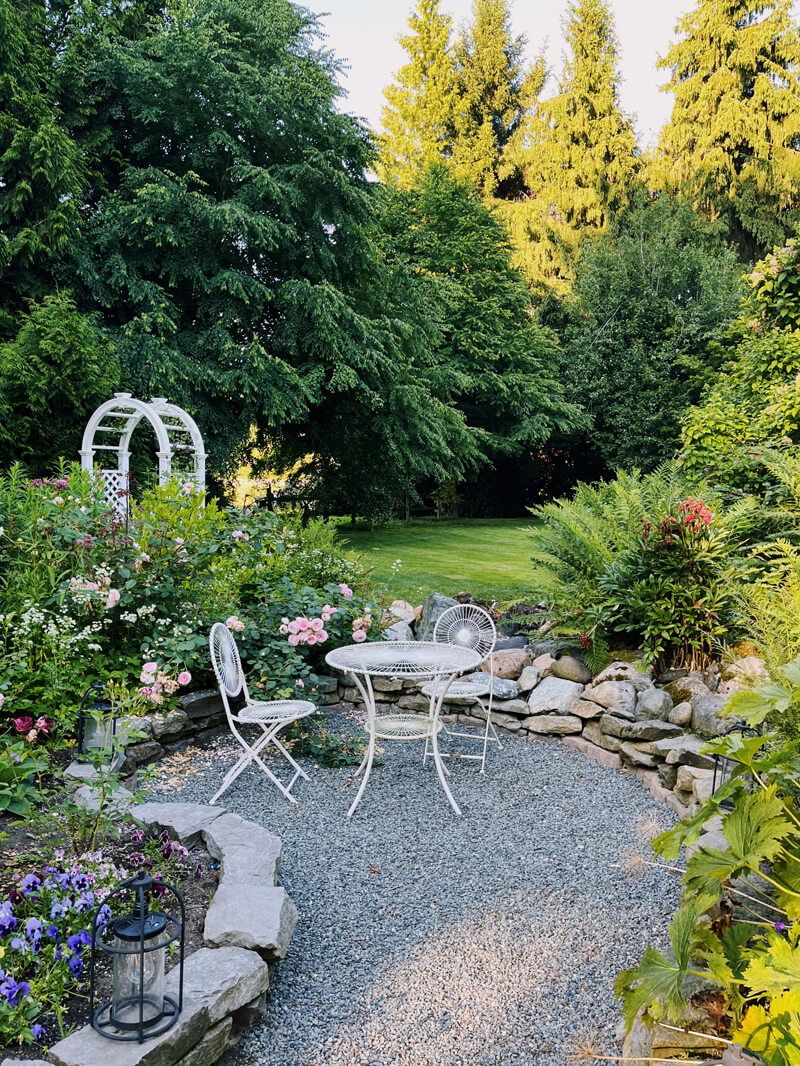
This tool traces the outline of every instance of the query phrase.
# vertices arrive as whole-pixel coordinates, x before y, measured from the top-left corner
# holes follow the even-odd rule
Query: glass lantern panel
[[[166,948],[146,941],[144,953],[137,952],[114,954],[113,983],[111,1007],[111,1023],[122,1029],[138,1028],[140,1023],[140,999],[142,1004],[141,1025],[146,1029],[153,1026],[164,1016],[165,962]],[[130,940],[126,942],[115,938],[114,948],[131,948]]]

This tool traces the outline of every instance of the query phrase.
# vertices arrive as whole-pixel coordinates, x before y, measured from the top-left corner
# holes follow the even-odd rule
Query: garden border
[[[298,910],[280,883],[281,839],[262,827],[224,809],[200,804],[150,802],[131,806],[129,816],[140,824],[172,832],[187,848],[203,840],[210,854],[220,862],[220,880],[206,915],[203,946],[186,958],[184,974],[184,1007],[177,1023],[164,1034],[142,1043],[114,1044],[114,1066],[210,1066],[238,1042],[249,1023],[264,1013],[272,966],[286,956],[298,918]],[[108,1066],[111,1048],[109,1042],[87,1025],[48,1049],[49,1061],[4,1059],[1,1066]],[[167,976],[168,991],[177,983],[176,969]]]

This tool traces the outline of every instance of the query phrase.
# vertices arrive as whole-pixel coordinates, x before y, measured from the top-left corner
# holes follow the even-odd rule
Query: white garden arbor
[[[84,432],[80,454],[82,469],[93,472],[97,466],[104,482],[106,502],[123,520],[128,512],[130,444],[133,433],[143,419],[148,422],[157,438],[158,482],[161,486],[177,475],[193,483],[200,492],[205,490],[205,453],[203,439],[195,422],[189,414],[163,397],[145,401],[134,398],[130,393],[116,393],[113,398],[100,406],[91,416]]]

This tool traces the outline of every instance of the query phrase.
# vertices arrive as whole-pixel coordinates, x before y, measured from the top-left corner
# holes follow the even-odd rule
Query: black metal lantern
[[[102,682],[94,682],[84,693],[78,713],[78,730],[77,745],[79,758],[87,759],[92,751],[110,749],[116,732],[116,717],[113,703],[104,697],[105,687]]]
[[[93,924],[90,975],[90,1003],[91,1025],[101,1035],[117,1041],[143,1041],[165,1032],[176,1022],[182,1009],[183,989],[185,912],[182,898],[175,888],[163,882],[157,882],[143,869],[109,895],[96,913]],[[95,1009],[96,983],[96,962],[100,953],[107,953],[113,959],[112,998]],[[173,942],[179,942],[178,1000],[166,994],[165,969],[167,949]],[[159,894],[169,893],[177,903],[176,914],[149,909],[157,886]],[[120,901],[127,895],[134,895],[132,910],[115,917],[115,901]]]
[[[730,781],[736,767],[741,764],[731,756],[715,753],[713,757],[714,761],[712,784],[712,795]],[[742,722],[737,722],[723,735],[728,736],[734,733],[739,733],[743,736],[758,736],[758,731]],[[732,811],[734,804],[732,797],[727,797],[719,803],[719,808],[724,811]],[[752,780],[748,774],[742,782],[749,791],[752,786]]]

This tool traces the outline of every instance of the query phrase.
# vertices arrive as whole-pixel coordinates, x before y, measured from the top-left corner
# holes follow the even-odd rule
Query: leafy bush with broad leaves
[[[292,646],[280,631],[283,619],[331,605],[338,610],[329,640],[350,642],[353,622],[362,617],[370,591],[357,564],[334,545],[334,531],[319,521],[303,530],[299,517],[262,511],[241,512],[204,499],[188,481],[149,490],[131,507],[130,520],[123,523],[112,513],[90,477],[75,468],[50,481],[30,481],[18,466],[0,484],[0,556],[4,611],[0,619],[1,690],[7,716],[50,715],[61,733],[71,730],[81,695],[90,682],[138,678],[144,659],[190,669],[196,683],[211,682],[207,637],[212,622],[236,617],[243,625],[242,642],[245,665],[255,671],[254,683],[267,693],[287,696],[320,659],[320,650],[310,645]]]
[[[733,775],[693,815],[653,841],[656,856],[676,861],[682,847],[696,844],[708,819],[721,813],[726,849],[703,845],[693,851],[683,872],[684,898],[670,929],[672,958],[648,946],[639,965],[618,975],[616,986],[629,1028],[640,1010],[648,1022],[664,1020],[678,1023],[698,988],[716,992],[725,1008],[729,1039],[762,1056],[769,1066],[794,1066],[800,1059],[800,820],[797,803],[800,760],[797,741],[785,743],[778,732],[748,738],[737,732],[711,742],[706,749],[736,760]],[[776,683],[733,695],[725,711],[755,726],[766,720],[778,725],[789,708],[800,702],[800,658],[784,666]],[[733,921],[719,917],[733,907]],[[722,805],[725,800],[733,807],[726,813]]]
[[[603,649],[616,638],[643,645],[646,661],[698,666],[708,658],[712,641],[728,635],[735,623],[731,588],[736,576],[730,559],[755,504],[748,500],[724,511],[715,493],[698,500],[690,492],[686,476],[673,464],[667,464],[645,477],[620,471],[614,480],[593,486],[579,483],[573,499],[548,503],[532,512],[543,521],[533,532],[534,591],[552,604],[552,615],[558,629],[569,634],[580,633],[593,644],[594,659],[601,659]]]
[[[768,447],[794,448],[800,444],[800,394],[797,380],[800,369],[800,252],[794,239],[757,264],[753,272],[745,277],[750,290],[742,304],[739,317],[730,329],[729,340],[735,345],[732,358],[699,404],[689,410],[684,421],[681,463],[693,476],[710,478],[730,488],[753,490],[767,488],[766,472],[758,461],[761,449]]]

